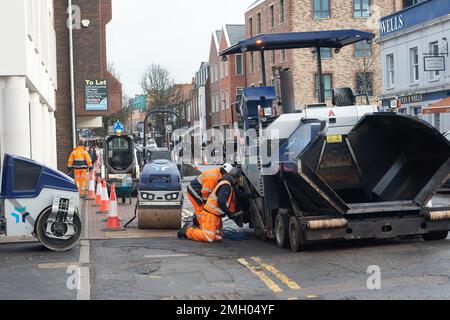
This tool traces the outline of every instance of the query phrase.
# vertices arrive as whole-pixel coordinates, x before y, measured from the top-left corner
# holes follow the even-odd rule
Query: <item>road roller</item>
[[[13,156],[6,154],[4,160],[2,171],[0,205],[0,233],[9,237],[24,237],[33,236],[37,239],[47,248],[53,251],[68,251],[78,243],[82,233],[82,226],[79,214],[80,203],[78,189],[73,179],[66,175],[29,159]]]
[[[450,208],[433,207],[431,200],[448,178],[450,170],[450,142],[432,125],[417,117],[398,113],[399,101],[392,101],[390,109],[381,111],[369,102],[367,94],[355,95],[351,88],[333,88],[326,100],[322,77],[321,48],[332,48],[338,54],[342,47],[364,41],[373,42],[374,34],[356,30],[333,30],[328,31],[264,34],[242,41],[219,54],[224,56],[246,52],[260,52],[263,59],[265,50],[312,48],[317,60],[317,102],[299,107],[295,99],[303,93],[295,92],[293,74],[289,69],[273,68],[275,86],[267,86],[264,79],[263,87],[244,88],[242,99],[236,110],[240,131],[254,133],[240,139],[239,153],[246,161],[241,161],[244,177],[242,184],[246,191],[257,194],[257,199],[251,201],[251,211],[245,218],[260,238],[275,240],[280,248],[290,248],[297,253],[317,243],[365,239],[383,239],[417,236],[426,241],[446,240],[450,226]]]
[[[182,221],[182,210],[184,198],[184,194],[182,190],[181,178],[179,170],[176,164],[169,160],[165,159],[154,160],[145,166],[141,175],[138,191],[138,225],[139,229],[180,229]]]

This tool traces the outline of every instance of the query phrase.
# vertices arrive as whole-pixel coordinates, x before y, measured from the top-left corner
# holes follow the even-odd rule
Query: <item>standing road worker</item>
[[[69,158],[68,163],[68,175],[73,171],[74,176],[81,198],[85,198],[86,187],[86,183],[87,171],[92,168],[93,164],[91,158],[89,154],[84,147],[84,143],[80,141],[77,145],[76,149],[72,152]]]
[[[187,225],[180,230],[178,234],[179,239],[185,237],[192,240],[202,242],[210,242],[221,241],[223,231],[222,218],[229,216],[230,218],[238,211],[238,198],[241,197],[249,199],[256,198],[253,194],[248,194],[237,190],[237,186],[242,175],[242,171],[238,168],[233,168],[228,175],[224,176],[213,190],[204,206],[202,214],[203,218],[200,227],[196,227]]]
[[[194,221],[194,225],[198,226],[201,225],[203,218],[202,216],[203,208],[209,196],[214,189],[222,178],[226,175],[230,173],[234,167],[231,164],[227,163],[222,166],[214,169],[208,170],[204,172],[191,182],[187,189],[187,195],[194,208],[195,216]]]

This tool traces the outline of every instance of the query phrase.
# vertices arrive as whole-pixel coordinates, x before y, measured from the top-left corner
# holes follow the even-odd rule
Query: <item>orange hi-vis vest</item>
[[[209,196],[223,176],[221,172],[221,168],[214,169],[208,170],[204,172],[195,180],[191,184],[188,188],[189,193],[194,197],[203,202],[207,201]]]
[[[236,213],[236,198],[234,188],[229,181],[224,180],[219,183],[210,195],[204,207],[204,210],[210,213],[220,217],[226,214],[220,207],[218,201],[218,197],[217,193],[220,188],[225,185],[229,185],[231,190],[229,198],[227,200],[226,205],[230,213]]]
[[[68,166],[69,168],[78,169],[87,169],[91,167],[92,167],[92,162],[91,158],[89,154],[84,148],[84,147],[79,146],[72,152],[69,158],[68,162]]]

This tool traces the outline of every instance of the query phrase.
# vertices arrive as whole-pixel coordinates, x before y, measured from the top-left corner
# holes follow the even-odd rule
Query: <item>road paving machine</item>
[[[54,251],[67,251],[76,245],[82,235],[82,227],[80,218],[79,193],[74,180],[68,176],[34,161],[16,156],[5,155],[2,171],[0,205],[0,233],[10,237],[19,237],[34,236],[47,248]]]
[[[425,241],[447,239],[450,228],[450,208],[433,208],[429,202],[447,179],[450,171],[450,142],[430,124],[414,116],[398,114],[394,112],[378,112],[378,107],[370,104],[366,96],[355,96],[350,88],[334,89],[330,103],[326,103],[321,60],[321,49],[326,48],[334,49],[336,54],[344,47],[362,41],[372,42],[375,34],[354,30],[336,30],[332,31],[290,33],[260,35],[243,41],[221,52],[222,56],[250,52],[259,52],[264,66],[264,51],[309,48],[303,52],[311,55],[311,47],[316,54],[319,103],[297,108],[294,97],[303,94],[294,90],[292,71],[274,68],[275,86],[266,86],[265,71],[263,67],[263,87],[244,89],[243,98],[237,111],[240,130],[255,132],[254,139],[241,139],[242,168],[245,176],[243,183],[246,191],[258,194],[259,198],[253,201],[251,213],[246,219],[262,239],[274,239],[281,248],[291,247],[296,252],[318,242],[361,239],[382,239],[406,236],[422,236]],[[365,102],[357,103],[358,98]]]

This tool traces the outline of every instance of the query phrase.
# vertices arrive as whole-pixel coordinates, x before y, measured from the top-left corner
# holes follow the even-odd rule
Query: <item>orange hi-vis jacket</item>
[[[221,180],[223,181],[219,182],[213,191],[210,195],[204,207],[204,210],[209,213],[216,215],[216,216],[221,217],[229,213],[236,213],[236,197],[235,193],[234,188],[230,182],[226,180]],[[221,187],[226,185],[229,185],[231,191],[226,203],[226,206],[229,212],[224,212],[221,208],[218,201],[218,195],[217,193]]]
[[[68,163],[68,168],[79,169],[87,169],[92,167],[92,162],[91,158],[89,154],[85,149],[84,147],[79,146],[72,152],[69,158]]]
[[[208,170],[204,172],[188,186],[188,193],[200,203],[203,203],[207,201],[209,196],[223,176],[221,172],[220,166],[219,168]]]

